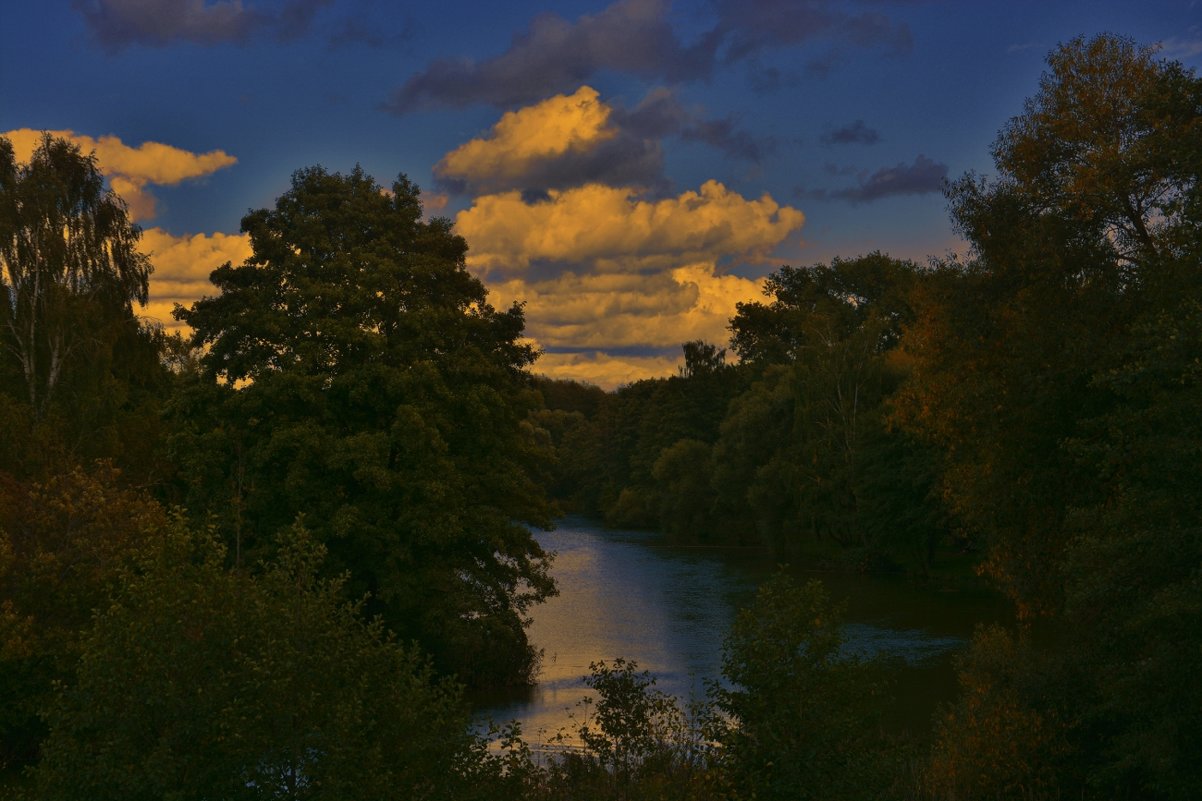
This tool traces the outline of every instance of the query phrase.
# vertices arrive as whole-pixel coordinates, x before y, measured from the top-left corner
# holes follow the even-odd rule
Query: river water
[[[555,531],[535,533],[542,548],[557,553],[552,570],[561,593],[534,610],[529,639],[544,653],[537,686],[484,707],[477,720],[520,721],[526,740],[537,745],[571,726],[573,713],[582,716],[581,701],[590,693],[583,681],[592,662],[623,657],[655,675],[657,687],[685,701],[704,696],[706,681],[720,679],[722,643],[738,609],[753,600],[756,586],[778,568],[764,553],[745,549],[670,546],[657,534],[606,529],[591,521],[569,517]],[[954,685],[951,656],[967,642],[976,623],[1003,619],[1004,607],[996,596],[921,588],[903,578],[794,572],[799,579],[822,578],[831,594],[846,607],[845,641],[848,652],[891,657],[895,665],[890,716],[904,727],[924,727],[938,703],[951,697]]]

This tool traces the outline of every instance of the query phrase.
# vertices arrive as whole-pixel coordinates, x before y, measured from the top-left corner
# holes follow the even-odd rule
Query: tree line
[[[166,798],[1196,798],[1202,791],[1195,746],[1202,734],[1202,391],[1202,190],[1202,79],[1125,38],[1104,35],[1057,47],[1036,92],[996,138],[996,177],[966,176],[947,187],[951,217],[972,253],[920,266],[877,253],[773,273],[763,301],[738,306],[727,346],[691,341],[679,376],[633,383],[615,392],[535,377],[520,306],[497,310],[464,263],[467,245],[446,219],[424,219],[418,188],[402,176],[386,190],[368,175],[304,168],[274,205],[243,218],[253,256],[212,273],[218,294],[176,311],[193,333],[185,340],[138,320],[152,268],[122,201],[106,188],[95,158],[47,135],[25,164],[0,137],[0,743],[0,780],[32,798]],[[920,742],[898,742],[872,719],[880,674],[839,651],[838,614],[818,587],[771,581],[733,629],[708,711],[690,717],[627,662],[596,665],[590,682],[601,699],[574,755],[546,763],[510,727],[498,752],[469,732],[460,687],[529,681],[538,664],[523,627],[530,608],[556,591],[530,527],[550,526],[559,506],[625,526],[655,526],[681,542],[758,544],[793,562],[824,561],[927,575],[966,561],[1014,601],[1016,625],[981,629],[959,661],[960,692]]]

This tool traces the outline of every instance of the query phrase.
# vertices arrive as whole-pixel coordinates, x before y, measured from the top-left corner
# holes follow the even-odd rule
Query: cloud
[[[329,4],[332,0],[289,0],[251,5],[240,0],[138,0],[75,0],[75,8],[83,17],[94,38],[108,50],[117,51],[131,45],[164,46],[178,42],[210,45],[225,42],[242,42],[257,34],[267,33],[282,39],[293,39],[307,32],[318,9]],[[265,10],[264,5],[275,6]]]
[[[542,191],[593,182],[650,187],[663,187],[663,153],[658,143],[618,129],[612,108],[600,100],[597,91],[585,85],[570,95],[557,95],[522,109],[507,112],[485,137],[474,139],[448,153],[433,169],[441,185],[454,192],[490,193],[512,189],[530,189]]]
[[[473,139],[450,152],[433,169],[441,189],[458,194],[489,194],[515,189],[539,195],[547,191],[594,183],[634,187],[660,194],[668,192],[661,139],[671,136],[707,144],[734,157],[758,160],[773,143],[740,130],[733,119],[706,119],[702,108],[684,106],[669,89],[655,88],[632,110],[604,102],[594,88],[584,85],[571,94],[559,94],[517,110],[506,112],[485,136]]]
[[[1171,37],[1158,43],[1159,54],[1170,59],[1189,59],[1202,54],[1202,36],[1198,36],[1197,28],[1190,28],[1191,38]]]
[[[658,81],[696,80],[708,76],[713,65],[713,43],[705,42],[686,47],[676,37],[667,20],[668,0],[619,0],[595,15],[585,15],[572,23],[553,13],[539,14],[524,33],[515,36],[509,49],[500,55],[480,61],[469,59],[440,59],[410,79],[395,92],[385,107],[399,114],[432,107],[459,107],[480,103],[509,107],[526,104],[585,83],[600,71],[610,70]]]
[[[1009,54],[1020,53],[1039,47],[1039,44],[1035,42],[1024,42],[1022,43],[1014,43],[1007,46],[1006,51]]]
[[[671,351],[687,340],[726,341],[726,327],[737,303],[762,297],[762,280],[725,273],[721,265],[729,261],[766,264],[771,252],[800,228],[805,218],[799,210],[778,204],[768,195],[751,201],[711,180],[697,190],[658,200],[642,199],[626,189],[597,185],[547,193],[546,200],[530,204],[515,192],[480,197],[456,218],[456,230],[470,241],[468,266],[482,274],[496,305],[524,301],[528,334],[556,356],[538,369],[609,386],[672,369],[676,361],[643,359],[636,370],[627,356],[615,356],[613,351]],[[566,361],[563,351],[610,354]]]
[[[542,280],[527,281],[520,278],[488,283],[493,302],[505,305],[514,301],[526,301],[527,332],[545,347],[555,349],[593,349],[604,351],[629,348],[670,350],[689,340],[725,341],[728,337],[727,326],[737,304],[762,298],[762,280],[717,274],[713,261],[684,265],[654,275],[566,274]]]
[[[140,245],[140,250],[150,256],[154,269],[150,283],[150,301],[141,312],[142,317],[162,324],[168,328],[186,328],[172,319],[171,312],[175,304],[189,305],[204,296],[216,294],[216,288],[208,281],[210,272],[226,262],[239,264],[249,258],[252,252],[249,237],[243,234],[234,235],[221,233],[176,236],[156,227],[144,230]]]
[[[409,79],[391,95],[384,107],[399,114],[432,108],[489,104],[501,107],[524,105],[556,93],[566,92],[604,72],[615,72],[658,83],[676,84],[710,79],[718,63],[750,62],[753,80],[760,89],[781,84],[783,80],[778,69],[760,64],[757,59],[767,51],[820,41],[839,47],[881,48],[894,53],[909,53],[913,43],[909,28],[878,12],[848,13],[837,0],[815,0],[803,4],[792,0],[718,0],[716,23],[696,41],[686,44],[676,34],[668,20],[669,0],[618,0],[600,12],[569,21],[554,13],[539,14],[525,31],[514,37],[507,51],[483,60],[467,58],[437,60]],[[828,68],[836,56],[828,55],[822,63]]]
[[[516,191],[478,197],[472,206],[456,215],[456,229],[470,242],[469,265],[484,273],[521,273],[540,261],[582,265],[601,272],[647,271],[690,262],[736,256],[758,262],[803,224],[804,216],[798,209],[780,205],[768,195],[749,201],[716,181],[708,181],[698,190],[655,201],[639,199],[627,189],[596,184],[548,193],[548,200],[530,205]]]
[[[791,47],[819,39],[865,47],[881,47],[896,53],[906,53],[912,48],[912,36],[907,26],[894,22],[884,15],[876,12],[850,14],[843,10],[845,6],[832,0],[819,0],[802,4],[792,0],[720,0],[717,4],[719,19],[718,31],[725,43],[724,60],[731,63],[755,56],[770,48]]]
[[[220,150],[200,154],[156,142],[146,142],[136,147],[127,146],[116,136],[91,137],[66,130],[48,132],[53,136],[66,139],[79,146],[84,153],[95,153],[99,167],[108,178],[112,187],[129,205],[131,216],[136,220],[145,220],[154,216],[156,199],[146,190],[149,184],[170,185],[205,176],[236,163],[236,158]],[[26,128],[2,134],[12,142],[18,161],[27,161],[41,140],[44,132]]]
[[[821,138],[821,142],[828,145],[845,144],[874,144],[880,141],[880,135],[878,131],[867,126],[862,119],[858,119],[853,122],[823,134]]]
[[[912,164],[900,163],[894,166],[880,169],[861,181],[857,187],[822,193],[826,196],[850,200],[854,203],[865,203],[896,195],[915,195],[941,192],[948,173],[948,166],[919,154]]]
[[[652,378],[674,373],[682,361],[682,357],[613,355],[598,351],[578,353],[562,353],[544,352],[533,367],[534,372],[544,374],[553,378],[588,382],[609,390],[644,379]]]

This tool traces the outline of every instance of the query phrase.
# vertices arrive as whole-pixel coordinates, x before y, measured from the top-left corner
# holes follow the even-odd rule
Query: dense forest
[[[737,306],[728,343],[686,342],[679,376],[636,382],[614,391],[537,376],[537,353],[524,342],[522,307],[497,309],[464,263],[468,245],[445,219],[424,217],[418,188],[402,176],[386,189],[364,173],[301,169],[275,204],[242,219],[254,255],[211,273],[217,293],[175,313],[191,332],[186,340],[138,319],[153,268],[123,202],[107,188],[95,157],[48,135],[25,164],[0,137],[0,765],[0,790],[20,798],[165,799],[690,799],[1194,799],[1202,790],[1202,242],[1202,78],[1130,40],[1106,34],[1056,48],[1038,88],[994,142],[995,177],[968,175],[946,186],[951,219],[972,252],[919,265],[877,253],[773,272],[761,301]],[[564,510],[596,516],[616,526],[656,528],[678,542],[765,546],[781,561],[908,574],[917,582],[971,570],[1013,602],[1015,624],[981,628],[958,661],[959,693],[924,732],[902,738],[876,720],[886,669],[841,651],[839,614],[820,584],[771,579],[737,620],[724,648],[723,676],[697,709],[685,709],[628,661],[595,664],[588,682],[599,699],[574,748],[555,758],[534,752],[512,725],[489,740],[470,731],[464,689],[532,681],[538,666],[524,627],[531,608],[555,592],[550,559],[530,534]]]

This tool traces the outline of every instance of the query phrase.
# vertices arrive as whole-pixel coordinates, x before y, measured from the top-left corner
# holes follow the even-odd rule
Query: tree
[[[990,196],[1012,193],[1027,214],[1046,215],[1080,225],[1110,253],[1113,263],[1135,281],[1160,256],[1171,255],[1178,241],[1173,229],[1197,224],[1188,220],[1190,208],[1197,209],[1198,145],[1202,140],[1201,89],[1192,74],[1176,62],[1156,60],[1156,47],[1138,45],[1128,38],[1105,34],[1090,38],[1078,37],[1052,51],[1037,93],[1025,103],[1024,112],[1004,126],[993,149],[1000,178],[993,186],[969,176],[958,183],[952,195],[956,216],[977,244],[1004,233],[989,221]]]
[[[1196,687],[1202,607],[1199,601],[1199,451],[1198,368],[1202,338],[1198,181],[1202,127],[1202,82],[1192,72],[1118,36],[1073,40],[1052,52],[1039,91],[997,138],[997,181],[964,178],[950,192],[954,218],[975,248],[972,262],[945,265],[925,288],[902,346],[914,369],[895,406],[898,420],[944,452],[942,487],[959,519],[988,548],[984,568],[1015,601],[1024,628],[1039,615],[1038,638],[986,632],[976,638],[961,669],[965,695],[944,720],[931,770],[943,795],[1177,799],[1197,797],[1202,783],[1191,745],[1202,733]]]
[[[22,481],[0,471],[0,765],[32,762],[45,731],[39,716],[55,683],[72,680],[80,652],[80,643],[96,609],[101,608],[136,550],[157,538],[166,520],[165,511],[150,498],[120,486],[119,474],[110,464],[100,463],[87,470],[76,467],[42,481]]]
[[[549,508],[538,485],[547,445],[527,417],[539,400],[525,370],[536,354],[520,340],[524,319],[519,305],[500,312],[488,304],[486,289],[463,266],[467,245],[445,219],[423,220],[418,188],[402,177],[386,192],[359,168],[345,176],[315,167],[299,171],[274,208],[252,212],[242,220],[254,253],[243,266],[224,265],[211,275],[222,294],[176,312],[194,330],[193,345],[209,347],[191,386],[174,400],[174,453],[189,477],[188,503],[195,513],[217,513],[238,561],[269,551],[272,536],[302,512],[329,552],[332,572],[348,571],[351,597],[368,594],[367,611],[378,614],[402,637],[418,639],[442,667],[476,683],[522,680],[534,665],[523,627],[527,608],[553,591],[545,556],[524,524],[549,525]]]
[[[876,252],[853,259],[834,258],[829,265],[818,264],[808,267],[784,266],[766,279],[764,293],[772,302],[739,303],[730,324],[732,346],[742,361],[762,366],[789,362],[800,358],[806,347],[816,344],[814,339],[843,339],[873,318],[880,330],[882,351],[896,344],[902,326],[912,319],[909,294],[919,278],[919,271],[912,263]]]
[[[301,799],[454,798],[471,742],[455,691],[433,681],[421,657],[390,640],[379,623],[364,623],[355,608],[342,601],[340,583],[315,577],[323,551],[300,527],[282,534],[276,558],[257,573],[227,569],[224,549],[210,533],[190,531],[177,519],[158,542],[142,550],[136,564],[84,640],[77,682],[63,688],[46,714],[51,732],[33,778],[38,799]]]
[[[818,580],[799,587],[782,572],[761,586],[753,606],[740,612],[725,643],[722,673],[733,686],[711,688],[717,706],[730,720],[718,730],[718,739],[722,749],[721,764],[742,797],[769,799],[880,798],[889,780],[882,768],[888,756],[886,744],[874,721],[873,706],[879,706],[879,692],[869,664],[842,652],[841,615]]]
[[[1102,413],[1115,401],[1109,387],[1093,379],[1122,349],[1134,320],[1189,287],[1186,248],[1196,237],[1198,148],[1202,141],[1202,83],[1176,63],[1155,60],[1153,51],[1112,35],[1071,41],[1052,52],[1038,92],[1000,134],[993,150],[999,176],[994,182],[967,175],[948,192],[954,221],[973,245],[976,257],[968,264],[947,264],[922,298],[918,315],[906,334],[904,349],[914,369],[896,407],[899,422],[942,449],[948,458],[943,490],[963,523],[989,551],[986,568],[1013,597],[1023,614],[1053,614],[1061,602],[1061,567],[1068,538],[1064,510],[1087,498],[1093,481],[1062,445],[1079,435],[1083,422]]]
[[[5,359],[15,369],[36,419],[44,416],[57,395],[65,370],[88,359],[106,327],[132,321],[132,302],[146,303],[151,268],[147,258],[136,249],[141,230],[130,222],[125,204],[105,185],[94,155],[84,156],[77,145],[45,134],[27,164],[17,164],[11,142],[0,137],[0,298],[0,329]]]

